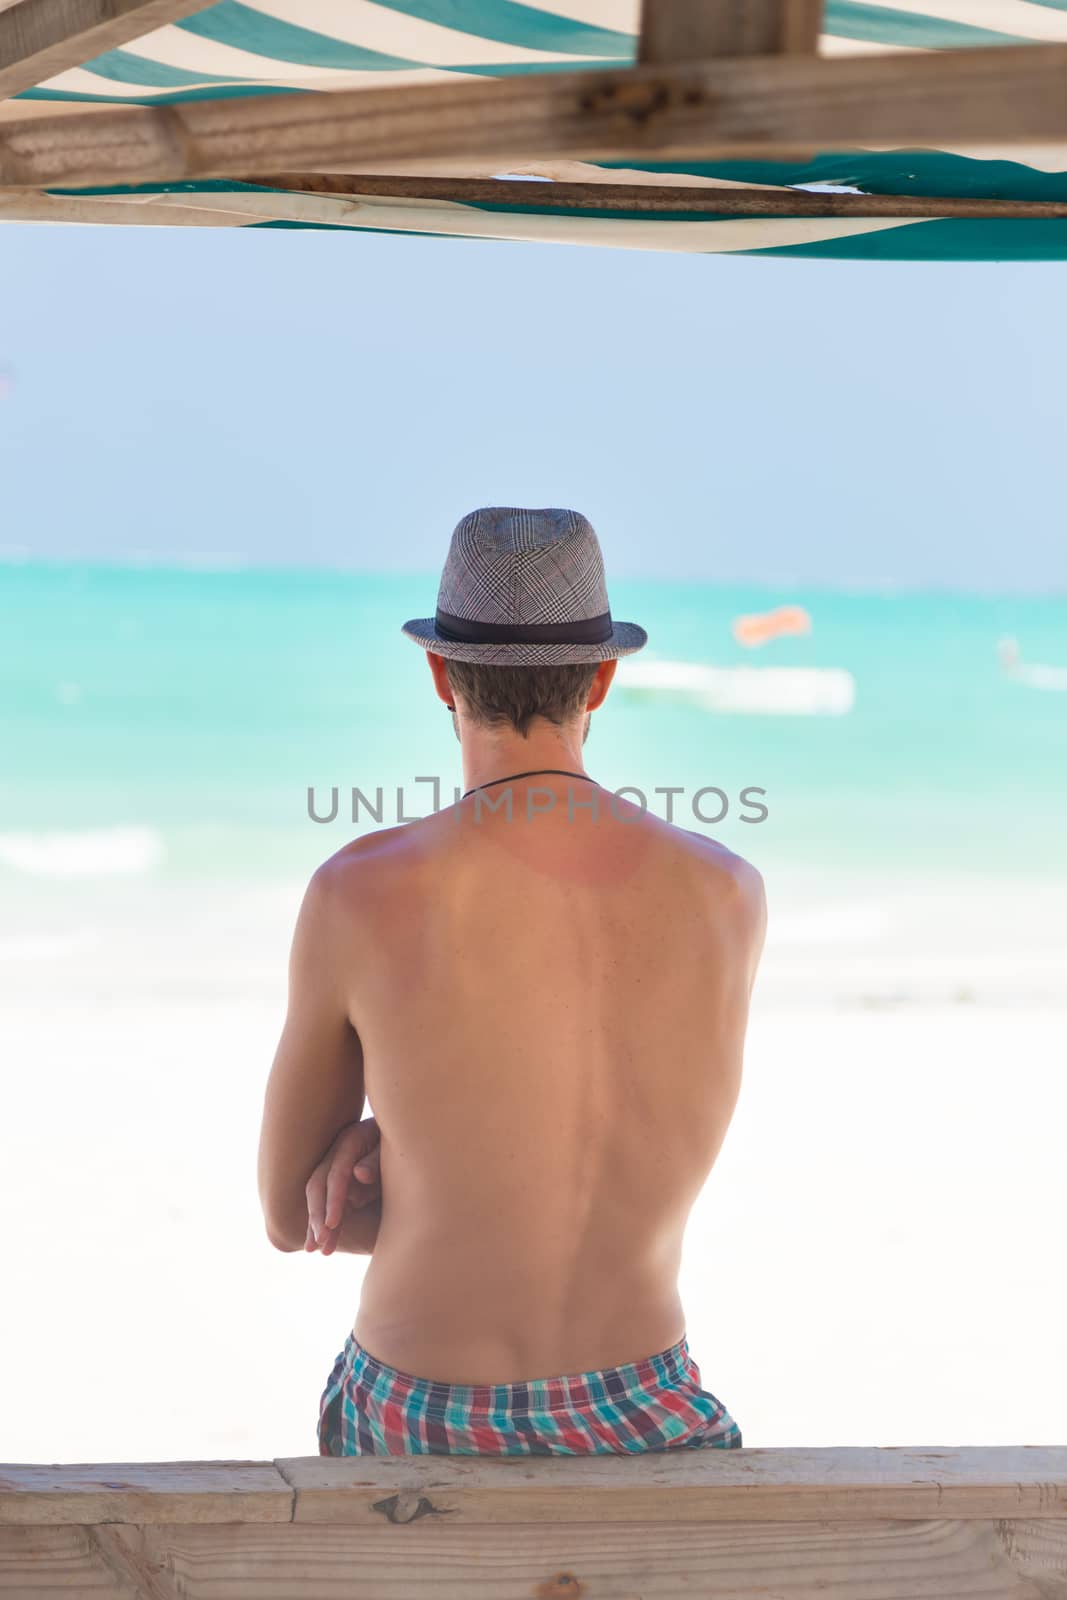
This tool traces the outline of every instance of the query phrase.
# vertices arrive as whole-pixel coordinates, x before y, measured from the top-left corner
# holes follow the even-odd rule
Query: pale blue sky
[[[867,263],[701,256],[309,231],[37,227],[0,226],[0,369],[11,376],[0,405],[0,546],[42,554],[221,553],[255,561],[435,571],[455,520],[476,504],[573,505],[591,517],[604,543],[610,574],[994,589],[1067,589],[1067,543],[1063,536],[1067,266],[1060,264]]]

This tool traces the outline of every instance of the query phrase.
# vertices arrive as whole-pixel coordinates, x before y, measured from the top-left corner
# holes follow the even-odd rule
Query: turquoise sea
[[[350,789],[382,790],[383,825],[398,820],[397,787],[407,817],[428,809],[432,790],[414,778],[438,775],[446,799],[460,772],[451,720],[433,695],[422,653],[398,632],[403,619],[433,611],[435,578],[313,570],[212,570],[31,562],[0,565],[0,674],[4,731],[0,783],[0,877],[10,901],[32,885],[149,875],[156,880],[286,880],[305,873],[349,837],[376,825],[366,810],[352,827]],[[1029,661],[1067,667],[1067,599],[722,587],[706,583],[616,582],[613,612],[644,623],[650,635],[646,657],[724,664],[846,667],[856,678],[856,707],[844,717],[723,715],[689,704],[613,695],[593,720],[586,765],[607,786],[638,785],[661,816],[669,802],[655,788],[682,787],[673,816],[692,827],[691,794],[705,785],[723,789],[731,809],[712,832],[765,868],[835,873],[876,871],[1050,877],[1067,868],[1067,693],[1036,689],[1009,678],[998,662],[997,641],[1013,635]],[[813,632],[746,651],[730,634],[735,616],[788,602],[808,608]],[[746,824],[737,796],[748,786],[765,790],[766,820]],[[336,785],[339,815],[331,825],[309,820],[308,789],[325,816]]]
[[[755,1445],[1051,1444],[1063,1436],[1064,1274],[1048,1271],[1062,1200],[1067,944],[1067,692],[1031,688],[1003,673],[996,643],[1012,635],[1030,663],[1067,667],[1067,600],[614,582],[614,614],[647,625],[651,652],[673,661],[845,667],[856,679],[855,709],[840,717],[715,715],[692,704],[612,694],[592,719],[586,764],[604,785],[684,789],[680,813],[699,787],[765,789],[766,822],[745,823],[736,804],[716,832],[764,870],[770,919],[746,1043],[743,1097],[689,1229],[680,1286],[692,1349]],[[0,1207],[19,1218],[38,1191],[58,1226],[15,1228],[2,1279],[6,1303],[33,1308],[10,1322],[0,1399],[9,1449],[22,1460],[243,1459],[313,1451],[318,1395],[358,1303],[359,1263],[270,1250],[255,1185],[260,1105],[285,1013],[287,950],[306,877],[355,831],[343,800],[331,825],[308,819],[307,789],[376,792],[403,789],[409,815],[425,809],[431,793],[415,777],[459,778],[458,746],[419,649],[400,635],[401,622],[433,611],[436,576],[26,563],[0,564],[0,1055],[8,1063],[7,1142],[0,1136]],[[813,631],[745,653],[731,635],[733,618],[790,601],[809,610]],[[73,1306],[81,1367],[94,1374],[74,1405],[54,1375],[68,1360]],[[139,1404],[146,1359],[168,1373],[149,1407]],[[1054,1330],[1035,1355],[1028,1327]],[[990,1416],[990,1383],[1006,1400]]]

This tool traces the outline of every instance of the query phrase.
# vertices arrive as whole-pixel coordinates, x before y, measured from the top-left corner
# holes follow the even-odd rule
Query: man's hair
[[[600,663],[551,665],[506,665],[474,663],[449,659],[446,664],[449,683],[464,702],[475,722],[489,725],[510,724],[525,737],[532,721],[540,716],[557,725],[561,725],[581,714]]]

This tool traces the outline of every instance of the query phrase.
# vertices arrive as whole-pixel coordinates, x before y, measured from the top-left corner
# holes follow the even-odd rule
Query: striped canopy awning
[[[0,103],[0,219],[347,229],[688,251],[889,259],[1058,259],[1067,257],[1067,148],[1049,140],[907,148],[889,146],[809,152],[799,158],[585,160],[531,153],[502,172],[491,161],[403,162],[308,169],[278,175],[83,185],[17,182],[5,177],[34,127],[90,127],[93,115],[117,107],[165,107],[284,94],[321,97],[347,91],[631,68],[638,52],[639,0],[218,0],[28,87]],[[1025,45],[1067,45],[1067,0],[827,0],[818,52],[827,58],[901,56],[918,61],[932,53]],[[36,0],[0,0],[0,26],[5,17]]]

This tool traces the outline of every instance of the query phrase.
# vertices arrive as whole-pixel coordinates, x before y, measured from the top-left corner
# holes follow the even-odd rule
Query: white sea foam
[[[797,944],[801,945],[868,942],[877,938],[889,927],[891,919],[884,907],[872,902],[851,901],[834,903],[825,906],[790,909],[776,913],[769,927],[769,937],[776,944]]]
[[[54,934],[30,934],[0,939],[0,963],[11,961],[49,961],[73,955],[98,946],[101,942],[99,930],[87,927]]]
[[[0,834],[0,864],[36,876],[61,878],[144,874],[156,868],[163,860],[166,854],[162,837],[156,829],[147,826],[130,825],[80,831],[14,832]]]
[[[245,553],[232,551],[156,550],[133,549],[124,552],[120,560],[132,567],[139,569],[176,569],[195,572],[242,572],[248,569],[249,561]]]

